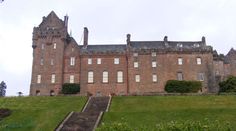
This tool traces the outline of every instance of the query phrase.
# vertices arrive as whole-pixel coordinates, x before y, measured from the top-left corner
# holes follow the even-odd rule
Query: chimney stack
[[[88,32],[89,32],[87,27],[84,27],[84,38],[83,47],[86,48],[87,48],[88,42]]]
[[[130,41],[131,35],[129,34],[127,34],[127,41],[126,39],[127,45],[130,45]]]
[[[202,40],[203,45],[206,45],[206,40],[204,36],[203,35]]]
[[[164,38],[164,42],[165,46],[168,46],[168,36],[165,36]]]
[[[68,24],[68,15],[67,15],[65,16],[64,17],[64,24],[67,30]]]

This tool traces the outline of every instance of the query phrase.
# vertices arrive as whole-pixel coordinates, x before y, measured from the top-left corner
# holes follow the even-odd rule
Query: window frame
[[[152,74],[152,82],[156,83],[157,81],[157,74]]]
[[[87,60],[87,64],[90,65],[92,64],[92,58],[88,58]]]
[[[75,83],[74,78],[76,77],[74,75],[70,75],[69,78],[69,83]]]
[[[51,82],[53,85],[56,81],[56,76],[57,75],[53,74],[51,76]]]
[[[56,49],[57,47],[57,43],[55,41],[53,44],[53,49]]]
[[[94,82],[94,72],[92,71],[88,71],[88,77],[86,78],[88,78],[87,82],[89,83],[87,84],[93,84]]]
[[[70,57],[70,66],[75,66],[75,59],[77,58],[73,57]]]
[[[196,60],[197,65],[201,65],[202,64],[202,60],[201,57],[197,57]]]
[[[117,71],[117,83],[123,83],[124,82],[123,77],[123,71]]]
[[[102,62],[101,58],[97,58],[97,64],[101,64]]]
[[[37,79],[36,83],[39,84],[41,83],[42,77],[41,75],[37,75]]]
[[[140,75],[138,74],[136,74],[135,77],[135,82],[138,83],[141,81]]]
[[[135,61],[134,64],[135,65],[132,67],[137,68],[139,67],[139,62]]]
[[[116,64],[116,65],[120,63],[120,59],[118,58],[114,58],[114,64]]]
[[[183,58],[182,57],[178,57],[177,63],[179,64],[177,65],[183,65]]]
[[[103,71],[102,76],[102,83],[108,83],[109,81],[109,75],[108,71]]]
[[[156,68],[157,66],[157,62],[156,61],[152,61],[152,68]]]

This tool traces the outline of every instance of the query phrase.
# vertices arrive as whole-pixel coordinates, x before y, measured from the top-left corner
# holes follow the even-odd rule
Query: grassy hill
[[[20,97],[4,98],[0,98],[0,108],[8,108],[12,110],[12,114],[8,117],[1,121],[0,122],[0,130],[3,131],[10,131],[14,130],[19,131],[33,131],[31,130],[38,131],[51,131],[56,127],[58,123],[62,121],[63,119],[67,114],[68,113],[72,111],[80,111],[85,103],[87,99],[86,97],[70,96],[45,97],[41,96],[39,97]]]
[[[148,130],[156,129],[155,128],[158,124],[165,123],[171,123],[174,121],[178,123],[183,123],[187,121],[194,122],[198,121],[202,124],[220,124],[230,122],[230,123],[234,130],[236,130],[236,96],[137,96],[133,97],[132,95],[128,97],[113,97],[111,106],[109,112],[105,113],[103,120],[102,125],[108,125],[108,127],[113,123],[126,123],[129,127],[134,128],[141,128],[145,127]]]

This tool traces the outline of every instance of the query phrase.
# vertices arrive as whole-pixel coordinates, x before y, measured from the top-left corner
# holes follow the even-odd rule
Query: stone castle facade
[[[119,95],[135,95],[165,92],[164,87],[167,80],[195,80],[203,82],[202,92],[218,92],[217,83],[230,75],[236,75],[236,50],[231,49],[226,56],[219,54],[210,46],[206,44],[205,36],[199,41],[171,41],[165,36],[163,41],[132,41],[130,33],[127,36],[127,43],[115,45],[88,45],[88,29],[84,27],[84,40],[83,45],[78,45],[76,41],[67,33],[68,19],[66,15],[62,21],[53,11],[47,17],[43,17],[41,24],[33,29],[33,54],[32,77],[30,89],[30,95],[56,95],[61,91],[63,83],[76,83],[80,84],[80,94],[85,95],[89,94],[96,95],[108,95],[112,94]]]

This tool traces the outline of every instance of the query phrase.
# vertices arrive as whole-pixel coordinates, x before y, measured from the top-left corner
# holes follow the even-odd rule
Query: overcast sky
[[[89,31],[89,44],[120,44],[125,43],[127,33],[131,33],[131,40],[162,40],[166,34],[169,40],[192,41],[200,41],[202,36],[206,37],[207,44],[213,46],[218,52],[226,54],[232,47],[236,48],[236,0],[4,0],[0,5],[0,81],[5,81],[7,85],[7,96],[17,95],[16,93],[20,91],[27,95],[29,94],[29,89],[31,77],[32,61],[32,35],[33,27],[39,25],[42,21],[42,17],[47,15],[53,10],[62,19],[67,13],[69,17],[69,32],[72,31],[72,35],[76,40],[78,44],[81,44],[81,38],[83,31],[83,27],[88,27]]]

